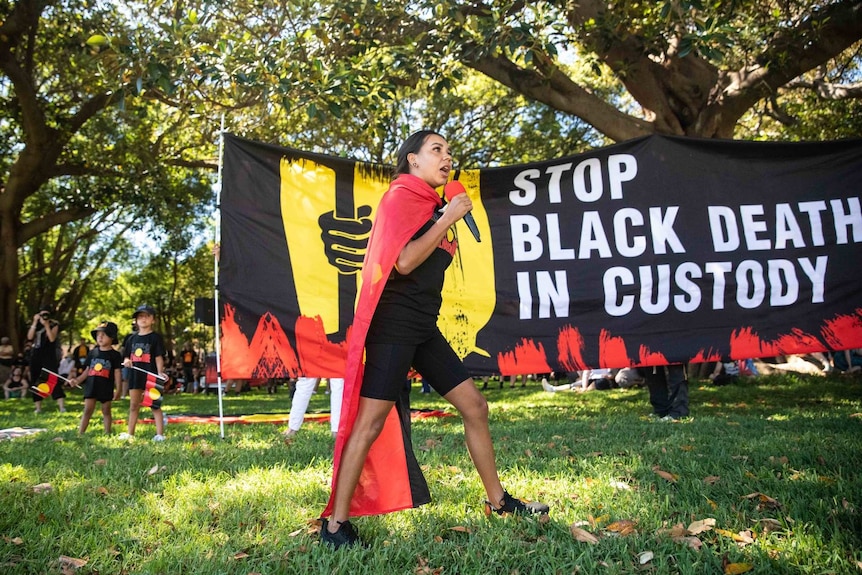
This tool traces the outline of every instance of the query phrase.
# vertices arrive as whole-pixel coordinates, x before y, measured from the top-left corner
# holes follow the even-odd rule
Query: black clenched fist
[[[340,273],[346,274],[357,273],[361,268],[367,245],[372,224],[370,217],[372,210],[371,206],[365,205],[357,207],[356,218],[348,218],[336,217],[334,211],[327,212],[320,216],[318,222],[322,231],[321,235],[324,245],[327,258],[331,265],[337,268]]]

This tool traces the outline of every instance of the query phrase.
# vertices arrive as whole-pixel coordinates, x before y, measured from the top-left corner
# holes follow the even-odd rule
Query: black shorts
[[[114,387],[111,383],[103,381],[91,381],[89,377],[84,387],[84,399],[94,399],[102,403],[111,402],[113,399],[114,391]]]
[[[439,331],[431,338],[418,344],[366,343],[366,363],[360,396],[373,399],[396,401],[403,390],[405,381],[412,366],[433,389],[443,396],[470,377],[462,362]]]

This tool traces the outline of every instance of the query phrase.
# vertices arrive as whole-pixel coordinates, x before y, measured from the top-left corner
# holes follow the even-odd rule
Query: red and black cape
[[[394,180],[380,202],[370,236],[361,274],[362,280],[353,323],[349,333],[344,390],[340,422],[335,444],[331,497],[322,516],[331,516],[341,455],[356,418],[364,370],[364,351],[366,335],[381,295],[399,254],[412,237],[443,203],[439,194],[421,178],[403,173]],[[351,502],[349,514],[353,516],[382,514],[418,506],[430,501],[430,494],[412,450],[410,435],[410,408],[404,395],[388,415],[381,434],[371,446]]]

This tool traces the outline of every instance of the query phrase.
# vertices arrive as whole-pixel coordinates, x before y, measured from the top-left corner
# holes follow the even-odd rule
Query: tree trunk
[[[16,214],[4,206],[0,210],[0,336],[9,336],[17,353],[21,348],[21,343],[20,323],[17,310],[18,264],[17,227]]]

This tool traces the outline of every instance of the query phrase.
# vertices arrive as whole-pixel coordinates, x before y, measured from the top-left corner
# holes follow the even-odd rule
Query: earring
[[[415,168],[418,168],[418,163],[415,162],[411,165]]]

